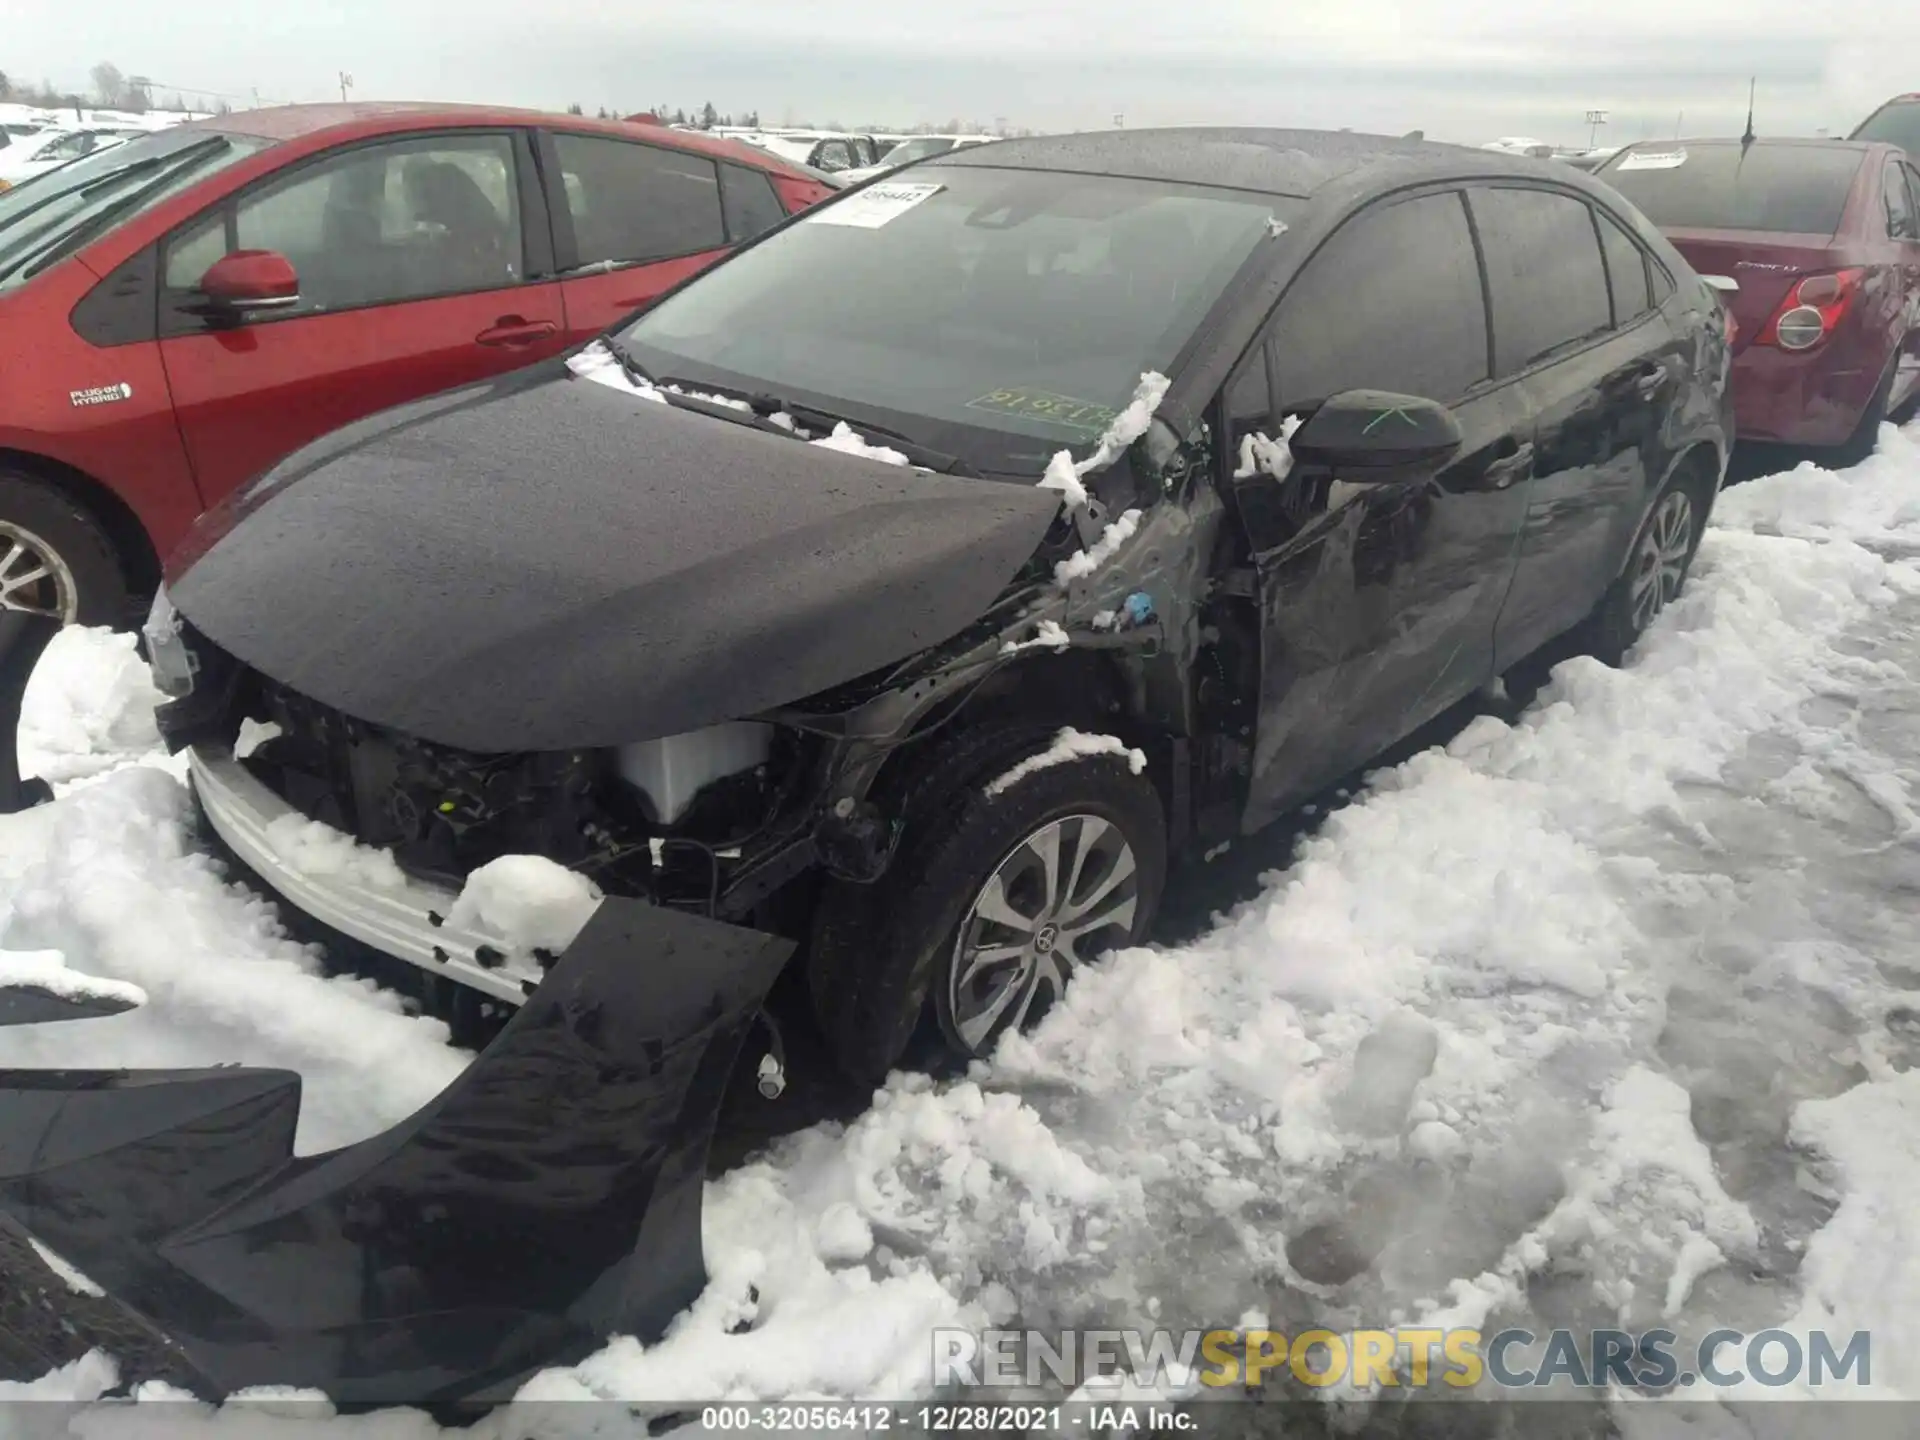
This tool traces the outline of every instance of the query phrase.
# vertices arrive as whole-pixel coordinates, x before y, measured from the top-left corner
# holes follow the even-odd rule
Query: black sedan
[[[1616,661],[1680,590],[1720,483],[1730,443],[1727,328],[1716,295],[1621,198],[1565,165],[1413,141],[1300,132],[1187,130],[1019,140],[951,153],[829,201],[745,247],[574,358],[366,420],[289,459],[203,526],[172,566],[148,633],[170,743],[184,749],[211,829],[287,904],[381,952],[450,1012],[520,1010],[432,1117],[337,1155],[245,1170],[247,1208],[223,1215],[217,1253],[195,1232],[196,1282],[243,1306],[214,1322],[152,1316],[230,1383],[276,1381],[383,1399],[374,1352],[451,1394],[614,1328],[655,1334],[698,1284],[697,1169],[685,1156],[773,973],[791,952],[838,1061],[856,1077],[882,1077],[921,1028],[968,1058],[1041,1015],[1079,965],[1146,934],[1174,860],[1259,828],[1496,676],[1569,639]],[[605,896],[576,943],[491,928],[472,894],[491,862],[535,856]],[[380,1213],[527,1237],[568,1263],[475,1272],[429,1228],[355,1227],[376,1196]],[[301,870],[272,841],[285,820],[322,820],[398,863]],[[115,1270],[102,1239],[40,1190],[42,1236],[93,1276]],[[295,1285],[302,1268],[406,1277],[399,1288]]]

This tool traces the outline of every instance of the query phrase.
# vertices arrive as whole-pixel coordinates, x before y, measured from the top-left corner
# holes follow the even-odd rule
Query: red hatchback
[[[359,104],[264,109],[180,126],[89,157],[0,194],[0,605],[88,623],[122,623],[156,582],[159,562],[201,511],[306,442],[378,410],[523,366],[581,343],[752,236],[833,192],[817,176],[752,147],[652,126],[477,107]]]
[[[1841,464],[1871,453],[1880,423],[1920,397],[1920,173],[1902,150],[1886,143],[1812,140],[1646,142],[1625,149],[1596,172],[1650,218],[1700,274],[1733,281],[1723,296],[1737,325],[1733,385],[1739,438],[1831,448]]]

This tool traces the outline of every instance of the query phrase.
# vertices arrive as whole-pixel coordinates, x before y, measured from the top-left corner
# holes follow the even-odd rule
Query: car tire
[[[53,486],[17,471],[0,470],[0,607],[55,613],[66,623],[121,626],[128,620],[130,590],[121,561],[107,533],[88,512]]]
[[[1876,449],[1879,428],[1889,417],[1889,408],[1893,386],[1897,377],[1897,370],[1901,347],[1896,347],[1885,372],[1854,430],[1845,441],[1831,452],[1832,464],[1840,468],[1849,468],[1866,460]]]
[[[900,807],[904,838],[885,875],[871,886],[828,880],[817,905],[807,972],[814,1013],[841,1070],[856,1082],[877,1084],[903,1059],[917,1036],[931,1036],[935,1058],[964,1061],[986,1055],[1017,1014],[1030,1024],[1054,998],[1072,966],[1147,935],[1157,911],[1167,869],[1166,821],[1158,791],[1126,756],[1101,752],[1034,769],[989,795],[989,786],[1053,745],[1053,730],[988,731],[929,755]],[[1057,847],[1056,875],[1070,877],[1076,856],[1084,861],[1075,895],[1059,883],[1049,904],[1041,879],[1048,834]],[[997,879],[1012,914],[1040,922],[1023,931],[1006,927],[982,899]],[[1024,952],[973,967],[981,948]],[[1110,874],[1130,868],[1104,897],[1085,903]],[[982,1027],[985,1011],[1004,995],[1000,1010]]]
[[[1661,611],[1681,592],[1704,532],[1704,518],[1711,493],[1695,471],[1684,470],[1668,480],[1646,516],[1629,550],[1625,565],[1588,620],[1582,648],[1609,665],[1618,666],[1631,646],[1641,639]]]

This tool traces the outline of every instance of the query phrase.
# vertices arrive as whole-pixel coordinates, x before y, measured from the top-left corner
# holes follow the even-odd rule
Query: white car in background
[[[841,178],[850,184],[858,183],[910,163],[954,150],[991,142],[999,137],[989,135],[916,135],[902,140],[884,153],[876,163],[844,172]]]
[[[8,188],[87,155],[124,143],[129,139],[148,132],[145,127],[89,126],[44,131],[14,140],[4,149],[0,149],[0,188]]]
[[[1527,156],[1537,158],[1551,158],[1555,153],[1553,145],[1528,137],[1502,137],[1483,144],[1480,148],[1507,154]]]

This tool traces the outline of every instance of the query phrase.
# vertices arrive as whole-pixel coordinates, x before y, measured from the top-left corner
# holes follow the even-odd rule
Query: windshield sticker
[[[809,210],[803,217],[804,222],[866,228],[880,228],[945,188],[941,182],[892,182],[872,185],[839,201]]]
[[[996,389],[967,403],[967,407],[1038,420],[1091,434],[1100,434],[1113,422],[1118,412],[1112,408],[1048,392],[1021,388]]]
[[[1682,147],[1657,151],[1632,151],[1622,158],[1615,168],[1619,171],[1673,169],[1682,166],[1689,156]]]
[[[130,384],[123,382],[116,384],[69,391],[70,404],[74,407],[88,407],[125,401],[132,397],[133,389]]]

